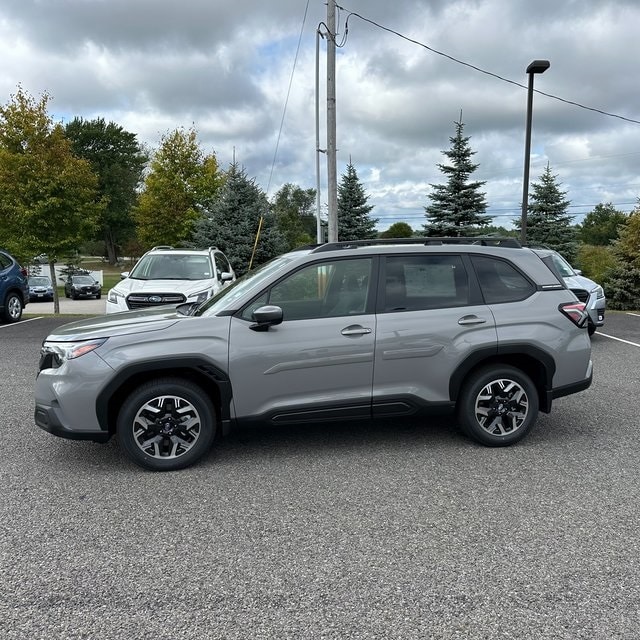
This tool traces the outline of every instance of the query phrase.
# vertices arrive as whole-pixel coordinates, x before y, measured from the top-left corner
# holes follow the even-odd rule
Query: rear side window
[[[0,252],[0,269],[3,270],[7,268],[12,265],[12,262],[10,258],[6,255]]]
[[[513,302],[522,300],[533,294],[537,288],[530,281],[511,264],[505,261],[486,256],[470,256],[478,278],[486,304]]]
[[[384,311],[408,311],[461,306],[469,304],[469,287],[468,276],[461,257],[457,255],[416,255],[412,256],[391,256],[386,259],[383,304]]]

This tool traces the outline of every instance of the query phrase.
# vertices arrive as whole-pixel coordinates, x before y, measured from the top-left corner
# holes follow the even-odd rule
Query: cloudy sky
[[[631,211],[640,195],[640,37],[640,1],[631,0],[338,0],[337,104],[338,178],[351,158],[368,195],[381,230],[400,220],[417,229],[423,224],[430,184],[444,182],[438,167],[461,112],[479,168],[472,178],[486,181],[486,198],[495,223],[507,226],[519,215],[522,190],[528,64],[535,59],[549,59],[551,68],[534,79],[537,92],[534,99],[531,178],[536,181],[548,162],[568,196],[577,222],[599,202],[612,202],[621,211]],[[100,117],[120,124],[153,150],[171,129],[194,126],[205,151],[214,151],[223,169],[235,158],[271,197],[287,181],[305,188],[316,186],[315,100],[316,30],[328,18],[325,0],[180,0],[0,0],[0,102],[6,103],[19,85],[36,97],[47,91],[52,97],[50,111],[55,120]],[[320,147],[326,147],[325,39],[320,41]],[[321,156],[321,192],[326,202],[326,158]]]

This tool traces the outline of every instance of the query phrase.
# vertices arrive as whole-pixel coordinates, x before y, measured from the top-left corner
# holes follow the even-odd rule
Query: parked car
[[[49,276],[38,275],[36,276],[31,276],[28,278],[29,292],[29,301],[53,301],[54,297],[54,292],[52,282]]]
[[[9,323],[16,322],[21,319],[23,311],[29,300],[29,289],[27,279],[27,270],[20,265],[7,251],[0,250],[0,320]]]
[[[588,325],[589,336],[594,334],[597,328],[604,325],[606,306],[606,299],[604,290],[600,285],[582,275],[580,271],[574,269],[561,254],[553,250],[547,249],[533,249],[544,260],[550,260],[564,280],[567,286],[576,296],[580,301],[585,303],[587,312],[589,316]]]
[[[176,306],[183,303],[202,303],[217,293],[235,279],[235,274],[227,258],[222,251],[214,247],[202,250],[175,249],[169,246],[156,247],[144,254],[132,270],[122,274],[123,280],[107,293],[106,314],[142,308],[165,305]]]
[[[588,388],[593,377],[586,308],[537,254],[513,240],[440,238],[329,243],[284,254],[228,286],[202,304],[145,309],[70,323],[59,328],[44,340],[35,390],[35,423],[57,436],[104,442],[117,432],[122,447],[135,463],[152,470],[174,470],[192,464],[206,453],[218,433],[227,433],[234,425],[258,422],[280,424],[410,416],[451,410],[465,434],[487,446],[511,445],[525,436],[534,425],[539,411],[550,412],[553,400]]]
[[[81,298],[92,298],[101,299],[101,284],[90,275],[73,274],[66,279],[65,284],[65,296],[74,300]]]

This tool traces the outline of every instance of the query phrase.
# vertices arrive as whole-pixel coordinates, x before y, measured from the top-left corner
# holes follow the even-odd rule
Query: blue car
[[[29,292],[29,301],[53,301],[54,297],[54,292],[52,282],[49,276],[38,275],[36,276],[31,276],[28,278]]]
[[[20,321],[23,311],[29,300],[29,289],[27,277],[27,271],[6,251],[0,249],[0,320],[8,323]]]

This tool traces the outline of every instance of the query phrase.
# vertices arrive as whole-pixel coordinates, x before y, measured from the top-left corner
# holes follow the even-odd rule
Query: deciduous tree
[[[178,245],[190,240],[194,229],[194,225],[200,214],[215,198],[223,182],[215,154],[205,154],[198,143],[196,130],[177,129],[162,137],[160,147],[151,160],[149,172],[144,181],[144,186],[134,213],[137,224],[137,234],[142,245],[148,247],[156,245]]]
[[[599,203],[592,211],[587,214],[579,230],[579,239],[585,244],[591,245],[606,246],[618,237],[619,227],[625,223],[627,216],[624,212],[619,211],[610,203]]]
[[[316,219],[314,210],[316,194],[316,190],[312,188],[305,189],[287,182],[273,197],[273,211],[289,249],[293,249],[298,246],[315,242],[317,234]]]
[[[86,160],[75,157],[61,124],[54,124],[48,112],[49,95],[45,93],[37,100],[20,87],[7,104],[0,107],[0,244],[24,259],[46,253],[50,261],[49,270],[51,278],[55,283],[54,260],[73,251],[94,233],[97,221],[103,209],[103,204],[99,199],[97,177]],[[59,312],[58,290],[54,288],[54,312]]]
[[[137,199],[137,192],[148,157],[136,139],[136,135],[126,131],[120,126],[112,122],[106,123],[104,119],[85,120],[81,118],[75,118],[66,125],[65,134],[71,142],[74,154],[87,160],[98,177],[99,191],[105,202],[105,207],[100,218],[98,236],[104,242],[108,261],[113,265],[117,263],[118,248],[133,237],[135,229],[135,222],[132,215],[132,208]]]

